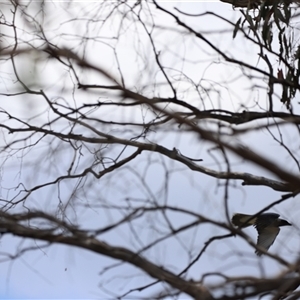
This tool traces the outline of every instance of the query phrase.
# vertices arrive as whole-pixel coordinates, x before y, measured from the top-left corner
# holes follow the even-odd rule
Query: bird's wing
[[[235,226],[242,227],[242,228],[250,226],[255,224],[257,218],[252,216],[252,215],[243,214],[239,213],[235,213],[232,218],[232,222]]]
[[[279,227],[269,226],[270,227],[266,227],[260,231],[258,236],[257,245],[265,249],[267,251],[274,242],[280,230]],[[258,250],[256,250],[256,254],[260,256],[260,255],[264,254]]]

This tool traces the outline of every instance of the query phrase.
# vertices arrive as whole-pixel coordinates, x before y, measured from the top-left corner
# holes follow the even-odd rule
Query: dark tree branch
[[[11,233],[17,236],[43,240],[52,243],[56,243],[75,246],[103,255],[130,263],[143,271],[152,277],[167,283],[171,286],[191,296],[195,299],[211,300],[214,299],[207,289],[203,286],[199,284],[184,280],[171,272],[153,263],[134,252],[122,247],[112,246],[76,229],[62,221],[59,221],[52,217],[40,212],[36,213],[30,213],[26,215],[11,216],[1,212],[1,217],[0,226],[5,228]],[[35,229],[15,222],[24,219],[41,218],[41,217],[53,222],[57,223],[57,225],[62,226],[67,229],[73,234],[70,235],[62,234],[56,234],[53,232],[57,230],[56,226],[49,229]]]

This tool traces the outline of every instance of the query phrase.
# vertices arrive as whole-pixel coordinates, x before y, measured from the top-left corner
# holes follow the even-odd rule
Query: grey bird
[[[258,233],[257,245],[267,250],[268,250],[275,240],[277,236],[280,231],[280,226],[291,226],[292,224],[283,219],[278,218],[281,215],[274,213],[265,213],[257,215],[250,215],[237,213],[233,215],[232,220],[232,224],[240,228],[244,228],[253,225],[256,229]],[[257,250],[255,252],[259,257],[263,254],[261,251]]]

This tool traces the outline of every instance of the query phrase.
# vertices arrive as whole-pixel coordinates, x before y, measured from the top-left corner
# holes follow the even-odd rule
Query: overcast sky
[[[103,267],[117,263],[117,261],[80,249],[58,245],[32,250],[13,260],[7,258],[6,254],[14,254],[20,247],[45,245],[44,242],[22,239],[7,234],[0,239],[0,299],[38,299],[43,298],[68,299],[103,299],[109,297],[109,292],[124,293],[130,289],[153,281],[138,270],[126,264],[108,271],[104,275],[98,274]],[[115,204],[126,196],[134,198],[149,198],[152,192],[159,201],[190,209],[218,220],[226,220],[224,209],[224,190],[215,179],[188,169],[178,163],[152,156],[153,164],[145,171],[149,162],[147,154],[143,153],[131,167],[119,173],[117,182],[109,176],[99,182],[91,179],[84,193],[88,199],[76,202],[77,211],[76,222],[86,228],[104,227],[111,219],[118,219],[119,214],[107,216],[101,209],[87,209],[84,204],[95,203],[97,197],[110,200]],[[110,43],[116,46],[124,76],[129,87],[141,86],[152,76],[150,67],[154,62],[149,62],[149,73],[141,74],[136,52],[140,50],[141,60],[147,58],[147,37],[140,32],[139,41],[130,27],[117,41],[105,38],[115,36],[117,27],[113,22],[96,31],[97,26],[84,27],[84,20],[76,22],[69,20],[92,15],[97,18],[97,2],[76,2],[69,4],[57,2],[49,5],[44,21],[45,32],[51,42],[69,46],[78,45],[82,36],[101,37],[93,42],[87,42],[85,59],[109,70],[117,70]],[[252,90],[247,79],[242,77],[241,70],[228,64],[219,63],[218,57],[211,49],[170,30],[169,35],[157,34],[157,44],[162,50],[161,59],[167,64],[174,62],[174,69],[180,69],[196,81],[200,79],[206,88],[213,86],[211,97],[206,103],[206,108],[215,107],[241,112],[243,105],[250,107],[258,101],[260,107],[267,107],[267,97],[262,89]],[[237,237],[214,242],[188,274],[197,278],[205,272],[222,271],[231,275],[257,275],[257,270],[262,270],[270,275],[282,268],[269,257],[257,258],[252,247]],[[194,256],[211,236],[227,233],[210,225],[203,225],[179,235],[180,239],[169,239],[147,253],[149,259],[167,266],[174,272],[182,270],[187,264],[187,249],[193,249]],[[32,169],[24,167],[21,173],[21,158],[16,158],[4,166],[1,173],[1,197],[9,197],[18,191],[6,189],[15,186],[21,179],[31,186],[51,179],[57,172],[63,172],[71,156],[69,152],[60,151],[50,170],[36,164]],[[231,33],[218,33],[224,29],[231,29],[224,22],[212,16],[193,18],[180,17],[201,32],[217,31],[208,35],[216,45],[236,56],[258,66],[263,63],[257,59],[257,50],[247,46],[239,34],[233,41]],[[49,63],[37,65],[32,61],[18,61],[23,78],[39,82],[51,97],[62,97],[71,103],[73,81],[60,69]],[[239,182],[230,185],[229,194],[230,213],[241,212],[255,213],[279,198],[281,194],[266,187],[244,186]],[[176,147],[184,155],[203,159],[202,166],[217,169],[214,158],[207,151],[212,145],[199,140],[192,134],[180,130],[172,132],[152,133],[151,138],[170,149]],[[271,249],[275,253],[279,251],[291,260],[298,255],[299,239],[298,202],[297,197],[272,209],[293,224],[294,228],[284,228]],[[231,6],[217,1],[163,1],[162,5],[171,9],[175,7],[189,13],[215,12],[234,22],[241,16],[238,9],[233,10]],[[265,131],[246,134],[244,141],[255,149],[288,166],[292,166],[289,156]],[[19,115],[36,115],[45,110],[45,105],[32,96],[22,96],[9,99],[1,95],[0,106]],[[58,203],[58,193],[50,187],[35,192],[26,204],[30,207],[54,212]],[[103,237],[115,245],[137,245],[130,234],[128,226],[123,226]],[[235,171],[252,173],[259,176],[271,176],[266,172],[231,155]],[[59,194],[63,204],[67,203],[73,190],[78,182],[61,183]],[[10,80],[9,67],[2,71],[1,91],[12,91],[15,87]],[[197,94],[184,91],[186,82],[183,78],[178,87],[184,100],[197,104]],[[84,91],[75,91],[76,101],[82,103],[96,101],[98,96],[91,93],[87,97]],[[172,19],[155,12],[156,23],[172,28],[176,26]],[[154,233],[144,224],[140,224],[144,241],[151,241]],[[161,192],[166,174],[163,162],[171,173],[167,193]],[[91,71],[84,79],[92,84],[101,80]],[[293,128],[285,130],[285,138],[291,142],[297,131]],[[121,111],[106,110],[107,118],[120,118]],[[189,220],[175,214],[170,218],[179,225]],[[143,174],[149,190],[142,186],[135,172]],[[151,295],[160,290],[159,285],[148,289],[147,295]],[[256,234],[254,228],[246,228],[246,232],[255,240]],[[35,158],[31,153],[22,160],[23,165]],[[170,95],[170,91],[159,87],[161,95]],[[283,104],[278,102],[276,109],[285,111]],[[137,111],[131,111],[131,118],[139,118]],[[47,113],[32,122],[43,121]],[[184,56],[187,61],[183,64],[179,58]],[[230,89],[225,88],[230,82]],[[174,72],[174,77],[180,76]],[[195,62],[199,62],[199,69]]]

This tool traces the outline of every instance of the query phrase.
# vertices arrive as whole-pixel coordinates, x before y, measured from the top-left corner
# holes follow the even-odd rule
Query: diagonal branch
[[[212,300],[214,299],[207,289],[203,286],[190,281],[186,281],[175,274],[162,267],[160,267],[132,251],[123,247],[112,246],[93,237],[89,236],[85,232],[73,229],[71,229],[71,226],[64,223],[64,227],[68,227],[73,231],[70,235],[53,233],[58,228],[41,230],[28,227],[15,222],[14,217],[4,213],[1,213],[2,218],[0,222],[2,227],[4,225],[9,232],[17,236],[25,237],[47,241],[52,243],[56,243],[75,246],[103,255],[130,263],[131,264],[142,270],[152,277],[167,283],[174,288],[189,295],[195,299],[208,300]],[[58,221],[61,226],[63,222]],[[50,218],[54,221],[55,219]]]

